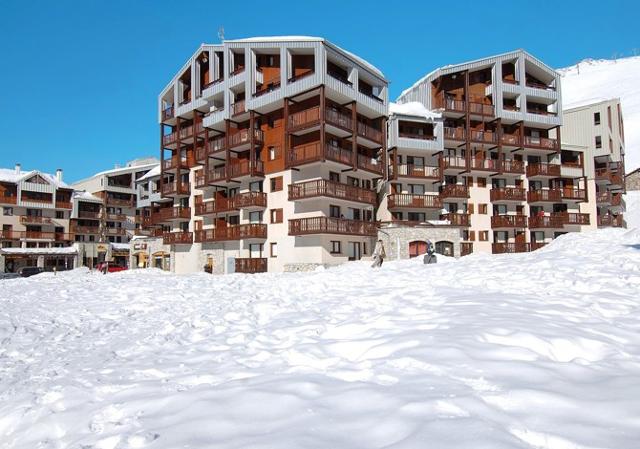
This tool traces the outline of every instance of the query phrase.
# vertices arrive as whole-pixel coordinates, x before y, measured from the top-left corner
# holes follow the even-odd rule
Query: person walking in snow
[[[382,240],[378,240],[376,247],[373,254],[373,261],[372,268],[378,268],[382,266],[384,259],[386,256],[386,254]]]
[[[426,243],[427,245],[426,252],[423,258],[423,262],[424,264],[428,264],[437,263],[437,259],[435,255],[435,252],[433,243],[429,240],[428,239]]]

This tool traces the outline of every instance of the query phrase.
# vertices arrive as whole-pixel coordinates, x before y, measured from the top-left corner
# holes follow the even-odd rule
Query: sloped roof
[[[16,184],[35,175],[39,175],[46,181],[57,188],[68,189],[72,189],[72,187],[62,181],[60,181],[53,175],[36,170],[26,171],[20,171],[20,173],[16,173],[15,169],[10,169],[0,168],[0,182],[14,183]]]

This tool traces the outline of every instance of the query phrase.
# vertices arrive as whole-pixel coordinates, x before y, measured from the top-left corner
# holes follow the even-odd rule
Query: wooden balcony
[[[558,203],[562,201],[562,191],[559,189],[541,189],[539,190],[529,190],[527,193],[527,201],[530,203],[536,203],[545,202]]]
[[[52,219],[48,217],[26,215],[20,217],[20,222],[24,224],[41,224],[48,225],[52,224]]]
[[[536,81],[530,80],[527,79],[525,82],[526,86],[538,89],[549,90],[554,90],[556,89],[552,86],[547,85]]]
[[[106,227],[104,228],[103,228],[106,235],[122,236],[126,235],[126,229],[121,227]]]
[[[357,125],[357,135],[382,145],[383,137],[383,132],[369,125],[364,123],[358,122]]]
[[[471,242],[462,242],[460,243],[461,251],[461,257],[464,256],[469,255],[473,253],[473,243]]]
[[[75,237],[74,234],[68,233],[61,233],[58,232],[54,233],[54,240],[57,242],[69,242],[73,241]]]
[[[557,151],[559,148],[558,144],[557,139],[547,138],[542,137],[524,136],[524,146],[526,147],[539,149],[553,151]]]
[[[174,108],[173,106],[169,106],[162,110],[162,121],[166,121],[174,117]]]
[[[561,165],[557,164],[541,163],[533,163],[527,165],[526,171],[527,177],[531,178],[538,177],[561,177]]]
[[[218,137],[208,142],[203,146],[199,146],[195,151],[195,158],[197,162],[203,163],[206,161],[207,157],[214,154],[225,150],[225,141],[224,137]]]
[[[267,207],[267,194],[263,192],[253,191],[241,193],[230,198],[230,200],[236,209],[263,208]]]
[[[466,111],[466,106],[465,101],[455,99],[455,97],[448,95],[447,96],[445,92],[441,92],[441,94],[435,97],[434,105],[436,109],[444,109],[448,111],[463,113]]]
[[[441,215],[440,220],[446,220],[450,222],[451,226],[455,226],[466,227],[470,226],[470,218],[469,214],[455,213],[449,213]]]
[[[562,228],[563,224],[559,217],[552,215],[550,216],[539,216],[529,217],[528,222],[529,228],[534,229],[550,228],[551,229]]]
[[[527,216],[523,215],[495,215],[491,217],[491,225],[492,229],[507,228],[523,228],[527,227],[528,221]]]
[[[55,208],[58,209],[72,209],[72,203],[69,201],[56,201],[55,204]]]
[[[502,160],[499,164],[500,171],[504,173],[519,174],[525,174],[525,169],[524,162],[517,160]]]
[[[389,194],[387,198],[389,209],[405,208],[414,209],[420,209],[424,208],[435,209],[442,209],[442,201],[439,195],[432,194],[428,195],[414,194]]]
[[[523,242],[512,242],[508,243],[492,243],[492,254],[515,253],[521,253],[530,251],[530,244]]]
[[[173,181],[166,183],[162,183],[161,190],[161,195],[166,197],[179,196],[188,196],[190,193],[190,187],[188,182],[181,182]]]
[[[443,186],[439,196],[443,199],[448,198],[469,198],[469,190],[466,185],[456,184],[449,184]]]
[[[190,220],[191,216],[191,209],[188,207],[166,207],[152,214],[152,222],[157,224],[158,223],[173,221],[185,221]]]
[[[162,234],[163,240],[163,244],[167,245],[182,244],[193,244],[193,232],[187,232],[181,231],[179,232],[166,232]]]
[[[235,258],[235,272],[240,273],[247,273],[251,274],[267,272],[267,258]]]
[[[610,205],[612,202],[612,196],[611,192],[607,191],[603,192],[597,192],[596,197],[596,201],[598,205],[607,206],[605,205]]]
[[[289,121],[288,125],[290,131],[295,130],[301,129],[317,125],[320,121],[320,106],[316,106],[297,112],[293,113],[289,115]]]
[[[17,198],[18,197],[9,195],[9,196],[0,195],[0,204],[17,204]]]
[[[563,188],[561,191],[561,195],[563,200],[568,200],[573,201],[582,202],[587,200],[587,193],[585,189]]]
[[[205,202],[195,205],[195,214],[199,216],[211,215],[213,214],[231,212],[229,211],[237,210],[237,208],[233,201],[229,198],[219,198],[213,201]]]
[[[131,207],[135,207],[135,203],[133,199],[126,199],[107,196],[106,203],[107,205],[112,206]]]
[[[246,112],[245,100],[240,100],[233,103],[231,105],[231,112],[233,116],[241,114],[245,112]]]
[[[90,226],[74,225],[72,224],[70,228],[71,232],[76,234],[95,235],[100,234],[100,227],[98,226]]]
[[[563,225],[590,225],[590,214],[586,213],[556,212],[558,213],[552,213],[552,217],[554,217]]]
[[[100,212],[98,211],[87,211],[79,210],[78,213],[78,218],[83,219],[91,219],[96,220],[100,219]]]
[[[442,169],[447,170],[465,171],[467,168],[467,161],[464,157],[456,156],[445,156],[441,158]]]
[[[370,190],[350,185],[322,179],[292,184],[288,185],[288,197],[289,201],[301,200],[310,198],[325,197],[333,198],[373,205],[375,205],[377,200],[375,191]]]
[[[26,240],[55,240],[55,232],[31,231],[20,231],[20,238]]]
[[[449,127],[444,127],[444,138],[450,140],[461,140],[459,141],[465,140],[466,133],[464,128],[458,127],[459,128]]]
[[[106,213],[104,216],[106,220],[111,221],[125,221],[127,220],[127,216],[123,214],[120,214]]]
[[[484,143],[491,144],[496,144],[497,140],[497,134],[493,132],[471,130],[470,135],[470,140],[474,142]]]
[[[494,106],[482,103],[473,102],[469,102],[469,114],[488,116],[495,116],[495,110]]]
[[[228,137],[228,143],[230,148],[233,148],[250,143],[251,135],[251,131],[248,129],[243,129],[233,134]],[[260,143],[264,141],[264,134],[262,130],[258,129],[253,129],[253,137],[255,144]]]
[[[239,160],[235,161],[232,158],[232,162],[227,167],[229,177],[233,179],[252,175],[252,168],[253,170],[253,175],[258,176],[264,176],[264,163],[260,160],[256,160],[252,165],[248,159]]]
[[[394,165],[390,165],[390,172],[391,176],[426,179],[435,180],[440,180],[440,171],[439,167],[425,166],[421,166],[406,164],[396,164],[397,173],[393,172]]]
[[[360,169],[369,171],[377,174],[382,176],[383,170],[382,164],[376,158],[370,157],[362,154],[357,154],[357,167]]]
[[[416,132],[399,132],[398,135],[401,138],[405,138],[419,140],[436,140],[436,136],[432,134],[420,134]]]
[[[229,241],[249,239],[267,239],[267,224],[252,223],[251,224],[231,225],[224,227],[219,227],[211,229],[200,230],[195,232],[195,241],[201,243],[212,242]]]
[[[325,155],[326,159],[336,162],[348,165],[353,165],[353,155],[352,151],[336,146],[329,144],[325,144]]]
[[[329,124],[348,131],[353,131],[353,122],[351,116],[339,111],[331,109],[325,109],[325,121]]]
[[[292,148],[289,154],[289,162],[291,166],[298,166],[313,162],[320,161],[324,158],[336,162],[350,166],[353,166],[353,154],[351,150],[332,145],[327,143],[323,152],[319,142],[314,142],[309,144],[299,146]]]
[[[501,137],[501,143],[508,146],[519,147],[521,146],[522,142],[519,134],[512,134],[504,133]]]
[[[21,231],[5,230],[0,229],[0,240],[19,240],[21,237]]]
[[[498,159],[476,158],[473,157],[469,159],[468,166],[469,170],[477,171],[496,172],[500,171],[500,162]]]
[[[597,223],[598,227],[621,227],[626,228],[626,223],[623,218],[622,214],[616,216],[610,215],[599,215],[597,218]]]
[[[492,188],[490,191],[490,202],[521,202],[526,201],[526,197],[527,198],[525,189],[521,188],[511,187],[506,187],[502,188]]]
[[[328,217],[311,217],[309,218],[293,219],[289,220],[289,235],[294,236],[324,234],[349,235],[372,237],[377,236],[377,226],[375,222],[362,221]]]

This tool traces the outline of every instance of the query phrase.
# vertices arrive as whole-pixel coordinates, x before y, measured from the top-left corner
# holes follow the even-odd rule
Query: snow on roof
[[[89,201],[98,202],[102,203],[102,199],[88,192],[84,191],[75,191],[73,194],[73,199],[76,199],[85,201]]]
[[[15,169],[10,169],[0,168],[0,182],[18,183],[34,175],[39,175],[49,183],[57,188],[72,189],[69,185],[62,181],[60,181],[53,175],[36,170],[26,171],[22,171],[16,173]]]
[[[619,101],[619,99],[617,98],[594,97],[592,98],[587,98],[583,99],[570,103],[564,103],[562,106],[564,112],[568,112],[572,110],[588,107],[594,106],[603,103],[611,101]]]
[[[129,243],[120,243],[112,242],[110,244],[113,250],[129,250],[130,248],[130,247]]]
[[[293,42],[297,41],[320,42],[328,44],[365,67],[381,78],[385,78],[381,70],[380,70],[372,64],[353,53],[342,48],[337,45],[332,43],[321,37],[305,36],[263,36],[261,37],[254,37],[230,40],[225,40],[225,42],[232,43],[270,42]]]
[[[420,102],[410,102],[402,104],[391,102],[389,105],[389,113],[392,114],[399,115],[414,116],[424,118],[428,120],[432,120],[443,117],[441,113],[435,112],[428,109]]]
[[[72,247],[55,247],[51,248],[0,248],[0,254],[37,255],[73,255],[77,254],[76,248]]]
[[[96,173],[92,177],[105,175],[116,174],[120,172],[124,173],[132,171],[145,170],[143,169],[151,168],[158,164],[158,162],[150,163],[130,166],[120,167],[111,169]]]
[[[152,169],[142,176],[135,181],[138,182],[143,181],[145,180],[153,177],[160,176],[161,173],[161,169],[160,164],[155,165]]]

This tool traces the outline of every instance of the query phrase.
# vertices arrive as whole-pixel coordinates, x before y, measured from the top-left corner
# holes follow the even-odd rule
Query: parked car
[[[97,270],[101,272],[105,272],[105,268],[108,273],[123,271],[129,269],[125,266],[121,265],[111,262],[100,262],[96,267]]]
[[[0,273],[0,280],[7,279],[12,279],[20,277],[21,276],[17,273]]]
[[[28,277],[36,275],[41,273],[45,270],[41,267],[36,267],[30,266],[32,267],[23,267],[18,270],[18,275],[21,277]]]

